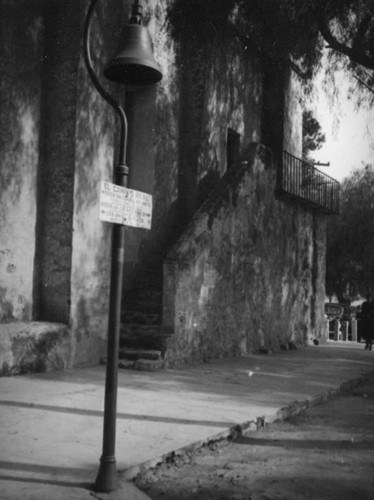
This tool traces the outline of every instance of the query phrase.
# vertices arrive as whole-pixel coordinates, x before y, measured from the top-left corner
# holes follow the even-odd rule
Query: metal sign
[[[130,189],[107,182],[101,182],[100,199],[100,210],[99,219],[103,221],[141,228],[151,229],[152,207],[152,196],[142,192]]]
[[[334,318],[336,317],[340,317],[343,313],[344,309],[343,306],[337,303],[325,303],[325,314],[330,317]]]

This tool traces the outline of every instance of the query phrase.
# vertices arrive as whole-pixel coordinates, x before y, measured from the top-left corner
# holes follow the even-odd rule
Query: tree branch
[[[372,88],[368,85],[361,79],[358,77],[354,75],[353,75],[356,80],[361,84],[368,90],[372,93],[374,94],[374,89]]]
[[[314,16],[319,30],[324,39],[326,40],[330,48],[350,58],[354,62],[370,69],[374,69],[374,58],[366,55],[363,51],[351,47],[338,41],[331,31],[328,25],[324,21],[318,13],[314,12]]]
[[[303,71],[294,61],[290,60],[288,60],[288,63],[291,69],[302,79],[306,80],[311,78],[312,74],[313,73],[309,70],[307,71]]]

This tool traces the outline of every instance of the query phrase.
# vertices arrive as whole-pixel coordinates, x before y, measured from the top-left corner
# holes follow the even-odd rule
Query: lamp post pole
[[[117,489],[117,474],[115,452],[119,345],[125,242],[125,227],[121,224],[114,224],[113,230],[112,245],[110,287],[107,356],[105,391],[102,454],[100,460],[100,465],[95,484],[95,491],[108,492]],[[141,25],[141,8],[139,0],[135,0],[129,24],[125,28],[123,34],[124,47],[107,66],[104,72],[108,79],[118,83],[136,86],[148,85],[159,82],[162,76],[157,64],[153,58],[151,41],[148,32]],[[103,98],[116,112],[120,120],[120,134],[119,157],[114,172],[114,183],[126,188],[129,170],[126,164],[128,126],[125,112],[121,104],[104,89],[94,71],[90,51],[90,36],[92,16],[97,0],[91,0],[87,13],[84,28],[84,59],[90,77],[96,89]]]

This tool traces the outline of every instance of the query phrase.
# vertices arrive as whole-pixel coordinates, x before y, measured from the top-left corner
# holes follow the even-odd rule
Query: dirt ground
[[[309,409],[304,413],[286,421],[273,424],[258,431],[241,436],[230,442],[213,443],[191,456],[175,457],[172,463],[165,464],[137,478],[136,484],[154,500],[351,500],[374,500],[374,373],[363,383],[348,393]]]

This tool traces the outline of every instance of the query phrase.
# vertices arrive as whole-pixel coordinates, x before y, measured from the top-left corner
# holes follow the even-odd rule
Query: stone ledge
[[[71,337],[69,328],[66,324],[42,322],[15,322],[11,323],[0,324],[0,376],[7,376],[64,369],[68,367],[71,355]]]

